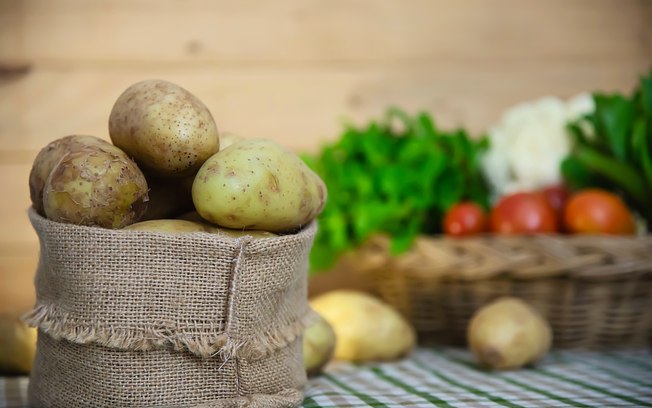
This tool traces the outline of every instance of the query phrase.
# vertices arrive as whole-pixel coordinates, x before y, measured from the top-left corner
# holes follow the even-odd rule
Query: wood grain
[[[34,255],[36,249],[28,254],[18,254],[7,253],[0,250],[0,314],[12,314],[21,315],[30,309],[34,304],[35,294],[33,288],[33,279],[39,257]]]
[[[269,137],[298,150],[312,149],[324,142],[336,138],[345,120],[360,124],[369,119],[381,115],[388,105],[397,105],[411,111],[430,110],[443,128],[464,126],[477,133],[499,119],[502,110],[519,101],[550,95],[565,97],[590,89],[614,90],[632,88],[645,65],[639,62],[616,62],[589,68],[582,63],[567,62],[563,64],[518,61],[506,68],[500,63],[485,63],[480,71],[477,66],[453,63],[423,64],[419,66],[294,69],[264,69],[253,67],[246,69],[216,68],[209,64],[199,64],[183,70],[163,67],[118,69],[95,66],[85,66],[66,69],[48,67],[36,68],[25,77],[2,86],[0,104],[0,147],[4,160],[13,161],[10,151],[28,151],[28,157],[49,141],[68,134],[83,133],[108,138],[107,122],[112,105],[120,93],[132,83],[145,78],[162,78],[181,84],[202,99],[212,112],[220,129],[248,136]]]
[[[92,134],[108,139],[107,122],[112,103],[129,84],[147,78],[163,78],[182,85],[200,97],[212,111],[220,129],[247,136],[271,138],[297,151],[313,151],[337,137],[345,121],[359,124],[380,115],[391,104],[413,111],[428,110],[442,128],[464,126],[477,134],[499,119],[501,112],[514,103],[548,95],[566,97],[589,90],[629,90],[652,64],[652,0],[589,0],[525,2],[518,0],[296,0],[243,2],[196,0],[109,0],[97,3],[78,0],[0,0],[0,175],[0,189],[5,195],[0,205],[0,311],[13,305],[28,306],[33,298],[31,286],[38,246],[25,212],[29,204],[27,182],[30,166],[38,150],[50,141],[68,134]],[[310,292],[342,283],[346,273],[336,281],[315,280]]]
[[[649,34],[649,22],[641,12],[650,5],[640,1],[590,0],[527,2],[515,0],[409,0],[302,0],[233,2],[228,0],[204,1],[113,0],[98,2],[78,0],[28,0],[23,2],[9,1],[0,34],[4,44],[2,58],[28,59],[34,61],[107,61],[126,60],[148,64],[154,61],[168,61],[177,64],[200,61],[226,62],[239,65],[252,63],[285,64],[299,63],[408,61],[465,59],[471,62],[554,58],[593,59],[597,62],[610,58],[625,59],[638,58],[643,50],[650,50],[650,40],[639,37],[642,29]]]

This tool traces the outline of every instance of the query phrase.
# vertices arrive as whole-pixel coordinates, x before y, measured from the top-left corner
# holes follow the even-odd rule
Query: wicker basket
[[[355,254],[355,259],[345,261],[348,267],[362,274],[372,285],[372,289],[406,316],[415,326],[421,343],[464,344],[468,320],[478,308],[497,297],[507,295],[517,296],[529,302],[547,317],[553,328],[555,348],[605,349],[649,347],[652,343],[652,236],[626,237],[541,235],[537,236],[485,236],[461,239],[442,237],[419,237],[409,252],[397,257],[389,255],[389,240],[382,236],[374,237]]]

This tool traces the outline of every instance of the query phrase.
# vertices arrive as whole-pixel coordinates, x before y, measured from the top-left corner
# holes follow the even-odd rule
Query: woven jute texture
[[[439,343],[461,345],[465,343],[468,322],[475,311],[500,296],[517,296],[531,304],[545,316],[552,326],[554,346],[559,348],[620,349],[652,346],[652,236],[624,237],[588,235],[488,236],[454,239],[443,237],[419,237],[410,251],[399,256],[390,255],[388,237],[376,236],[345,262],[347,267],[362,274],[369,280],[370,288],[394,306],[414,324],[422,344]]]
[[[314,222],[295,234],[266,239],[228,238],[206,233],[168,234],[146,231],[113,230],[51,222],[30,209],[29,217],[40,239],[40,259],[35,280],[38,303],[26,320],[39,329],[39,346],[30,384],[30,401],[35,406],[133,406],[225,407],[236,406],[295,406],[301,403],[303,385],[306,381],[301,349],[301,333],[313,317],[307,302],[307,279],[308,257],[316,230]]]

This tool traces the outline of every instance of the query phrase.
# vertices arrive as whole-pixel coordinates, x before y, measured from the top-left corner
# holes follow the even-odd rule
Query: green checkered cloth
[[[570,351],[553,351],[535,368],[503,372],[492,372],[479,367],[470,353],[465,350],[449,348],[439,349],[427,349],[421,348],[401,362],[368,365],[332,364],[324,375],[311,381],[307,387],[304,407],[479,407],[633,407],[652,406],[652,356],[649,351],[603,353]]]
[[[334,407],[576,407],[652,407],[652,355],[649,350],[608,352],[604,353],[581,351],[553,351],[535,368],[503,372],[492,372],[478,367],[472,355],[467,350],[452,348],[419,348],[406,359],[392,363],[354,365],[347,363],[335,362],[329,365],[323,374],[309,381],[303,406],[307,408]],[[13,408],[26,407],[27,378],[2,378],[0,382],[0,407]]]

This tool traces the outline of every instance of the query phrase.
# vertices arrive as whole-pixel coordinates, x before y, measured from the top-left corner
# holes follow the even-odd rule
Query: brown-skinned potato
[[[54,221],[116,229],[133,223],[139,220],[146,210],[148,198],[148,190],[145,177],[136,164],[123,152],[115,146],[110,145],[98,147],[90,146],[66,154],[51,171],[43,190],[43,206],[47,218]]]
[[[65,154],[76,151],[85,147],[96,146],[103,147],[110,146],[109,142],[94,136],[86,135],[69,135],[53,141],[40,150],[35,159],[32,166],[29,177],[29,182],[30,196],[33,208],[42,215],[45,215],[43,208],[43,189],[50,173]]]
[[[109,119],[109,132],[112,142],[131,156],[147,172],[162,177],[184,177],[194,175],[204,161],[219,150],[219,138],[216,124],[208,108],[195,96],[185,89],[173,83],[161,80],[146,80],[131,85],[118,97],[111,111]]]

